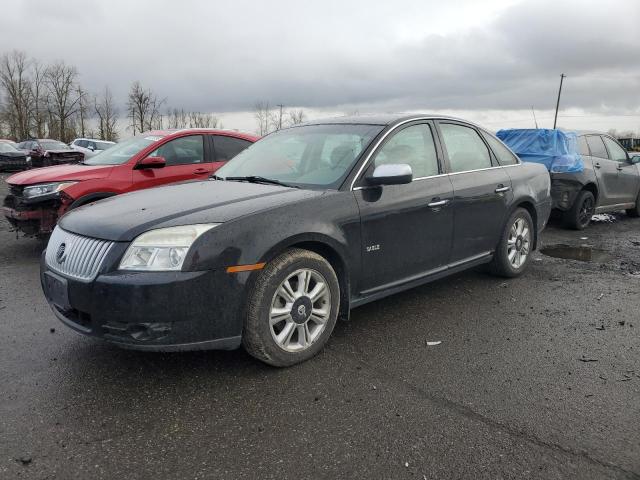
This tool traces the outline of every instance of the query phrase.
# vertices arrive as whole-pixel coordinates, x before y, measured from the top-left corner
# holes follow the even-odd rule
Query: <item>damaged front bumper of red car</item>
[[[11,185],[10,194],[5,197],[2,208],[2,212],[10,224],[18,231],[23,233],[28,236],[45,236],[52,232],[59,218],[65,213],[72,201],[72,199],[63,192],[59,192],[55,195],[32,199],[28,199],[22,196],[22,189],[18,186]]]

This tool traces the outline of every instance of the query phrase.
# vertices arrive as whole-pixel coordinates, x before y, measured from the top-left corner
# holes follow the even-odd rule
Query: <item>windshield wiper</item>
[[[225,177],[224,180],[231,181],[245,181],[251,183],[260,183],[277,185],[292,188],[300,188],[300,187],[282,182],[278,180],[266,178],[266,177],[251,175],[253,176],[235,176]],[[221,177],[216,177],[216,179],[221,179]]]

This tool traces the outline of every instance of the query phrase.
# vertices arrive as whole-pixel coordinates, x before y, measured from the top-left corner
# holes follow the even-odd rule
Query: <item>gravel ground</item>
[[[474,270],[355,309],[350,322],[340,322],[327,348],[313,360],[290,369],[274,369],[255,361],[242,351],[159,354],[124,351],[75,334],[53,318],[39,287],[38,262],[43,245],[34,239],[16,238],[3,218],[0,226],[0,478],[68,479],[155,478],[214,479],[255,478],[477,478],[640,478],[640,221],[621,214],[576,233],[552,224],[543,235],[544,247],[588,245],[602,251],[592,262],[555,258],[536,252],[529,272],[519,279],[505,281]],[[7,192],[3,181],[0,196]]]

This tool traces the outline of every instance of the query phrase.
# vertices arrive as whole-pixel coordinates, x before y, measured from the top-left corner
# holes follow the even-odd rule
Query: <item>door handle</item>
[[[204,168],[198,168],[193,171],[194,174],[204,174],[208,173],[208,170]]]
[[[428,202],[428,207],[433,208],[435,208],[446,205],[450,201],[446,199],[442,200],[441,200],[438,198],[434,198],[429,204]]]
[[[601,168],[601,167],[600,163],[595,163],[594,166],[596,168]]]
[[[512,188],[509,186],[505,186],[501,184],[497,186],[497,187],[495,190],[496,193],[502,193],[510,190]]]

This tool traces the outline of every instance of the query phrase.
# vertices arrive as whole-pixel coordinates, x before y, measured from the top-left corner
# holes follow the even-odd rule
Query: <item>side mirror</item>
[[[93,152],[94,150],[95,152],[95,147],[92,145],[91,145],[87,147],[89,150]]]
[[[166,161],[164,157],[158,156],[151,156],[145,158],[139,162],[135,167],[135,169],[153,169],[164,168],[166,165]]]
[[[366,180],[370,185],[394,185],[411,183],[413,176],[411,167],[407,164],[387,164],[376,167],[372,175],[367,177]]]
[[[640,164],[640,155],[634,155],[629,157],[629,163],[634,164]]]

